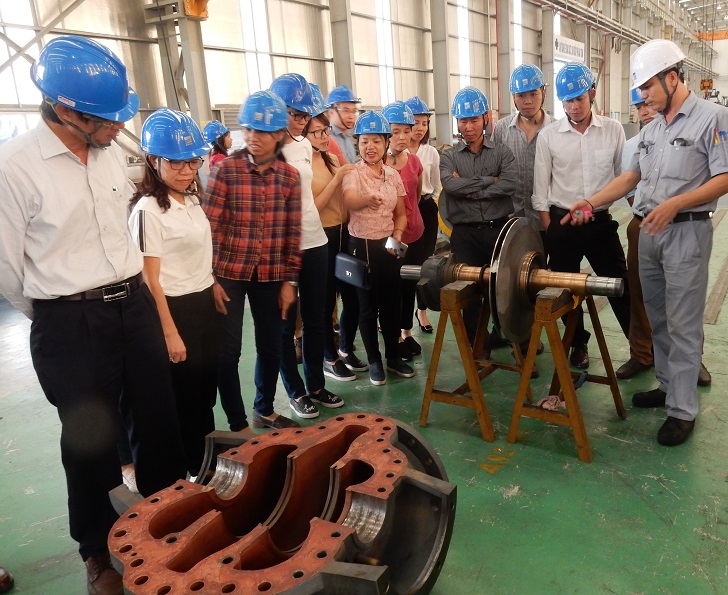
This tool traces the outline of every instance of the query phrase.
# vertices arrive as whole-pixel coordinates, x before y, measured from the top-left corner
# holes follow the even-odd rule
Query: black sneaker
[[[353,351],[347,354],[339,350],[340,361],[341,360],[349,370],[356,372],[361,371],[365,371],[369,369],[369,365],[358,358]]]
[[[387,370],[393,372],[399,376],[405,378],[410,378],[416,375],[412,367],[405,363],[399,360],[393,359],[395,360],[387,360]]]
[[[317,393],[311,393],[309,396],[310,400],[328,408],[337,408],[343,406],[344,402],[341,398],[324,388],[323,388]]]
[[[324,361],[323,366],[323,372],[326,377],[341,381],[352,381],[356,380],[356,374],[348,369],[340,359],[335,362],[331,363]]]
[[[369,367],[370,382],[374,385],[381,385],[386,384],[386,376],[384,371],[383,366],[381,361],[377,361],[372,363]]]
[[[289,403],[290,407],[298,417],[306,419],[315,418],[319,416],[319,412],[316,406],[307,395],[294,399],[289,399]]]

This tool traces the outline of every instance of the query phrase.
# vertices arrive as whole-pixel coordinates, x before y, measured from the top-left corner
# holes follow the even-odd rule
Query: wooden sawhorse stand
[[[440,299],[441,311],[422,404],[419,425],[426,428],[431,401],[436,401],[470,408],[475,410],[483,439],[490,443],[496,438],[485,401],[481,381],[498,368],[520,372],[520,366],[492,361],[483,357],[483,349],[489,316],[489,308],[487,299],[483,299],[483,292],[475,283],[467,281],[455,281],[441,288]],[[456,341],[465,373],[466,381],[451,392],[434,387],[444,340],[448,317],[451,321]],[[482,308],[474,342],[475,348],[471,349],[462,314],[462,310],[482,300]],[[519,359],[521,354],[518,346],[513,346]],[[530,385],[526,389],[526,394],[531,398]],[[464,395],[469,392],[469,396]]]
[[[574,296],[566,289],[547,288],[538,293],[535,310],[535,319],[519,385],[507,440],[510,444],[516,442],[520,417],[529,417],[571,427],[577,447],[579,459],[586,463],[592,461],[592,454],[575,390],[573,380],[582,374],[578,372],[572,372],[569,368],[567,356],[576,328],[578,312],[582,301],[586,301],[594,331],[605,367],[607,376],[587,374],[586,381],[609,385],[618,415],[622,419],[626,419],[626,414],[594,301],[592,296],[582,297]],[[530,373],[533,368],[538,344],[543,327],[545,328],[553,357],[555,368],[549,394],[563,394],[567,411],[549,411],[533,405],[530,393]],[[560,336],[557,321],[568,312],[569,316],[563,341]],[[530,404],[524,403],[527,397]]]

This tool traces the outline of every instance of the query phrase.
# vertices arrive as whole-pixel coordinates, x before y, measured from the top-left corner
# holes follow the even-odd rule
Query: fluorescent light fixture
[[[692,0],[679,0],[679,4],[683,4],[690,1]]]

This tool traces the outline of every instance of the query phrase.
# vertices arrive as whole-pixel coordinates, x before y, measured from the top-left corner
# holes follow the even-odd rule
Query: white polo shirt
[[[160,258],[160,275],[159,280],[165,295],[174,297],[199,292],[209,288],[214,282],[212,271],[212,244],[210,224],[196,196],[185,196],[185,205],[170,197],[171,207],[164,212],[153,196],[144,196],[136,203],[129,219],[129,230],[144,256]]]

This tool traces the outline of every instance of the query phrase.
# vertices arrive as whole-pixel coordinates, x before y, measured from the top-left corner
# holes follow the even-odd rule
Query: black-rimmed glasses
[[[168,163],[170,167],[173,171],[181,171],[187,165],[190,169],[195,170],[199,170],[204,163],[204,158],[200,157],[195,158],[187,160],[173,160],[162,157],[162,159]]]
[[[302,122],[302,121],[306,122],[311,119],[311,115],[307,113],[294,111],[292,110],[288,110],[288,114],[293,117],[296,122]]]
[[[329,126],[327,127],[313,131],[309,131],[308,134],[310,134],[316,139],[322,139],[331,135],[332,128]]]

